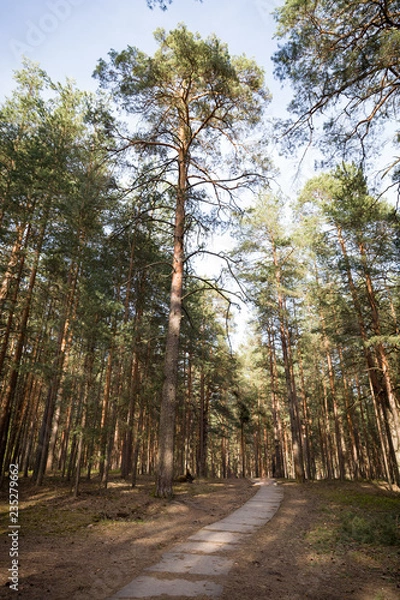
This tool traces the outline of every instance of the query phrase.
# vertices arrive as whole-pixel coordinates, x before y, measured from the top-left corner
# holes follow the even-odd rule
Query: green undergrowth
[[[400,495],[385,490],[377,485],[365,483],[337,482],[319,482],[308,485],[312,485],[319,503],[319,517],[307,536],[309,543],[317,553],[326,553],[344,549],[356,549],[363,546],[367,546],[379,549],[390,547],[400,547]]]

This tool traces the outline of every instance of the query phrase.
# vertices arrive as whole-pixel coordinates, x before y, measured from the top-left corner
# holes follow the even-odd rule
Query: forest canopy
[[[214,35],[204,38],[182,24],[172,31],[155,31],[156,50],[151,56],[134,46],[112,51],[96,65],[99,94],[82,93],[72,82],[56,83],[36,64],[26,61],[15,77],[15,91],[0,105],[0,463],[3,480],[11,463],[39,486],[50,472],[70,481],[76,496],[84,474],[106,488],[113,471],[135,486],[139,475],[155,477],[157,496],[171,497],[174,477],[189,472],[197,477],[268,476],[298,479],[381,479],[400,486],[399,325],[399,219],[395,204],[373,189],[362,155],[375,126],[388,123],[397,136],[399,3],[287,0],[276,12],[280,48],[274,58],[278,77],[293,84],[295,127],[313,130],[316,117],[327,118],[325,130],[340,159],[330,170],[320,170],[288,199],[274,186],[268,120],[271,99],[267,75],[252,58],[231,55],[228,46]],[[241,348],[232,348],[232,305],[240,299],[253,309],[253,320]],[[343,143],[353,139],[362,141],[361,152],[344,153]],[[232,251],[210,245],[213,239],[223,243],[229,231]],[[213,275],[209,273],[199,257],[212,261]],[[393,155],[394,178],[398,158]]]
[[[281,44],[273,58],[277,77],[283,81],[289,80],[295,93],[289,109],[296,115],[296,127],[306,127],[310,133],[314,129],[316,116],[321,115],[333,144],[341,146],[355,139],[366,149],[366,136],[378,125],[395,122],[399,107],[400,3],[396,0],[329,1],[288,0],[275,11],[277,26],[276,35]],[[399,135],[391,129],[391,134]],[[398,165],[395,159],[392,166]]]

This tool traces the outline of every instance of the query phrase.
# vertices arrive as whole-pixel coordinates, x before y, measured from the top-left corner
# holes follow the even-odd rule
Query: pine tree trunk
[[[208,401],[206,396],[208,395],[206,391],[204,367],[204,359],[201,363],[200,384],[200,396],[199,419],[198,449],[197,471],[198,477],[206,477],[207,444],[208,413],[208,406],[207,408]]]
[[[301,350],[298,345],[297,350],[297,354],[299,367],[300,383],[300,389],[302,400],[304,423],[304,434],[305,439],[304,443],[307,480],[311,480],[315,478],[315,461],[312,449],[311,438],[312,424],[312,420],[307,400],[306,388],[305,383],[303,363],[303,359]]]
[[[331,427],[329,413],[328,393],[326,385],[324,376],[320,375],[322,379],[323,393],[323,421],[324,425],[323,430],[323,435],[326,459],[327,477],[332,480],[335,479],[335,468],[333,460],[334,456],[332,440]]]
[[[190,351],[188,352],[187,369],[186,395],[185,424],[185,447],[184,472],[188,469],[193,472],[191,451],[192,443],[192,396],[193,392],[192,375],[192,356]]]
[[[143,398],[140,404],[138,422],[137,424],[135,442],[133,451],[132,468],[132,473],[131,484],[132,488],[136,486],[137,480],[138,466],[140,450],[140,447],[143,441],[144,431],[144,418],[145,412],[144,407],[144,403]]]
[[[363,440],[360,446],[360,449],[363,454],[366,467],[366,475],[369,480],[374,479],[375,464],[373,452],[371,445],[370,429],[367,424],[363,400],[359,378],[356,372],[354,378],[357,391],[360,414],[361,427]]]
[[[133,356],[130,361],[130,365],[127,384],[129,392],[129,403],[126,427],[122,446],[121,469],[121,477],[125,479],[129,476],[132,466],[133,438],[133,431],[137,397],[137,381],[139,369],[138,346],[140,342],[140,336],[136,335],[134,341],[134,351]],[[136,246],[136,238],[137,232],[135,228],[132,240],[125,300],[124,320],[124,324],[127,324],[129,320],[129,308],[134,268],[134,262]],[[135,331],[137,332],[139,328],[142,315],[142,300],[141,295],[143,292],[141,284],[139,287],[135,315]]]
[[[175,215],[173,261],[173,268],[171,286],[170,305],[164,367],[164,379],[161,404],[159,432],[158,464],[156,486],[156,497],[169,498],[173,495],[174,434],[177,391],[180,332],[182,313],[182,299],[184,268],[184,242],[185,220],[186,173],[186,158],[182,151],[179,157],[179,180]]]
[[[360,335],[363,345],[363,349],[366,363],[371,395],[373,402],[383,461],[385,469],[386,478],[389,483],[393,480],[399,485],[400,476],[397,464],[393,472],[393,458],[391,461],[390,454],[391,440],[386,438],[383,428],[382,415],[379,405],[384,392],[377,376],[378,369],[368,345],[368,337],[357,290],[354,283],[345,242],[341,228],[337,226],[337,230],[338,238],[344,260],[350,290],[352,297],[354,307],[356,311]]]
[[[19,370],[24,348],[27,328],[30,313],[34,287],[36,280],[40,257],[47,225],[49,211],[48,207],[41,226],[35,251],[34,260],[30,275],[25,302],[20,322],[18,335],[15,353],[13,359],[13,363],[5,395],[5,399],[1,406],[0,423],[0,462],[1,478],[4,474],[6,465],[3,464],[5,456],[9,432],[12,408],[16,392],[19,375]]]
[[[284,435],[283,437],[281,414],[278,390],[278,377],[276,361],[275,346],[275,342],[270,325],[268,325],[267,328],[268,337],[270,381],[272,398],[272,407],[274,434],[274,455],[272,472],[274,477],[281,478],[285,477],[286,473],[286,469],[284,461],[284,453],[282,448]]]
[[[358,430],[353,417],[353,410],[351,406],[349,384],[345,369],[343,353],[341,346],[339,344],[338,348],[338,352],[342,379],[346,418],[348,434],[350,439],[350,464],[353,479],[358,479],[360,474],[365,478],[365,470],[364,459],[361,451]]]
[[[335,447],[337,455],[339,470],[339,477],[341,481],[345,480],[345,466],[341,435],[342,435],[338,409],[336,389],[332,358],[330,350],[330,345],[326,331],[325,320],[322,310],[320,313],[320,317],[322,328],[323,339],[328,369],[328,376],[331,394],[331,397],[333,409],[335,436]]]
[[[58,394],[62,382],[65,362],[68,352],[68,347],[70,323],[74,313],[75,298],[79,271],[79,264],[73,263],[70,268],[68,279],[68,285],[69,291],[61,320],[58,338],[56,354],[54,361],[53,377],[50,384],[46,398],[45,408],[39,438],[37,451],[36,462],[33,478],[37,486],[41,486],[46,470],[49,451],[50,438],[52,430],[54,413]]]
[[[383,343],[379,340],[375,345],[376,354],[383,382],[385,393],[385,397],[384,401],[387,405],[387,409],[384,412],[394,449],[394,455],[393,459],[395,472],[395,482],[400,486],[400,474],[399,470],[400,460],[400,424],[399,405],[398,400],[395,395],[390,366]],[[367,295],[371,310],[372,322],[372,326],[375,336],[381,337],[381,326],[379,313],[373,284],[367,263],[366,251],[364,245],[360,242],[359,247],[364,271]]]
[[[105,386],[102,399],[102,408],[100,428],[100,462],[99,469],[100,479],[102,483],[105,483],[105,469],[108,443],[107,443],[109,431],[109,410],[111,387],[111,383],[113,367],[115,327],[114,324],[112,336],[111,345],[108,353]]]
[[[292,438],[292,443],[294,467],[295,477],[297,481],[304,482],[305,478],[303,451],[301,435],[301,428],[295,378],[294,376],[292,352],[290,334],[287,327],[285,315],[285,299],[281,292],[281,284],[280,269],[277,258],[275,245],[273,248],[273,258],[276,269],[275,273],[278,292],[278,303],[280,327],[280,333],[288,398]]]

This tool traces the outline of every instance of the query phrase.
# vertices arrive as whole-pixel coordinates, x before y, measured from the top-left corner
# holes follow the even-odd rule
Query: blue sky
[[[67,77],[74,79],[80,89],[95,91],[97,83],[91,76],[99,58],[106,58],[110,49],[122,50],[128,45],[133,45],[150,54],[157,48],[152,33],[160,26],[170,31],[183,21],[191,31],[197,31],[204,36],[214,33],[223,41],[227,43],[232,54],[245,54],[265,69],[267,85],[274,96],[270,108],[270,115],[277,117],[286,116],[285,109],[291,99],[291,91],[288,84],[283,88],[273,76],[273,64],[271,58],[276,48],[276,42],[273,38],[275,25],[272,13],[284,0],[174,0],[168,10],[164,12],[157,8],[151,11],[144,0],[0,0],[0,103],[13,87],[13,72],[21,67],[21,53],[39,64],[54,80],[63,82]],[[301,168],[301,177],[297,179],[298,156],[285,161],[273,150],[276,165],[281,169],[280,183],[285,193],[290,196],[310,177],[314,175],[314,152],[308,152]]]
[[[278,84],[272,80],[272,64],[270,58],[275,46],[272,40],[274,24],[271,12],[278,3],[273,0],[205,0],[201,3],[195,0],[175,0],[166,12],[159,9],[149,10],[144,0],[41,0],[3,0],[0,12],[0,38],[2,95],[10,89],[13,69],[19,69],[21,52],[40,64],[54,79],[63,80],[66,76],[74,78],[80,87],[94,89],[96,84],[91,79],[91,74],[99,57],[105,57],[110,48],[121,49],[130,43],[151,54],[156,47],[152,35],[157,26],[172,29],[180,22],[185,22],[189,29],[198,31],[203,35],[214,33],[228,44],[232,54],[245,54],[256,59],[266,70],[269,87],[280,89]]]
[[[273,78],[273,65],[271,57],[276,47],[273,37],[275,26],[272,12],[280,4],[279,0],[174,0],[166,12],[157,8],[150,10],[144,0],[2,0],[0,11],[0,103],[14,87],[13,72],[21,67],[22,53],[39,64],[53,80],[64,82],[67,77],[75,80],[78,87],[84,90],[96,90],[98,84],[91,76],[99,58],[106,58],[110,49],[122,50],[128,45],[135,46],[151,55],[157,47],[152,34],[160,26],[170,31],[183,21],[191,31],[197,31],[204,37],[214,32],[222,41],[227,43],[231,53],[236,55],[244,53],[265,69],[266,83],[273,96],[269,114],[282,117],[290,100],[290,90],[288,86],[283,89],[280,83]],[[282,182],[286,193],[292,193],[293,178],[296,174],[297,166],[295,161],[285,162],[274,152],[278,166],[284,164]],[[302,181],[313,174],[313,160],[311,155],[304,164]]]

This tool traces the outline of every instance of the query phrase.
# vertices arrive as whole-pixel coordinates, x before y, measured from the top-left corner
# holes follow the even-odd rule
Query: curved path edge
[[[241,507],[221,520],[204,527],[188,538],[186,542],[174,546],[170,551],[163,554],[159,562],[145,570],[145,574],[135,578],[127,585],[112,596],[109,600],[131,600],[139,598],[151,599],[163,596],[186,598],[204,597],[217,598],[223,592],[223,582],[234,563],[234,553],[240,544],[250,540],[251,536],[275,515],[283,498],[283,489],[272,480],[258,480],[254,483],[260,487],[257,493]]]

